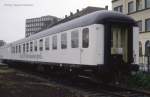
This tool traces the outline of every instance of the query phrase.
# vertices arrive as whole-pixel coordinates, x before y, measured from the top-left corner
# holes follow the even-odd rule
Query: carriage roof
[[[118,21],[118,22],[121,21],[134,25],[136,24],[134,20],[126,15],[116,12],[103,10],[101,11],[96,11],[92,13],[82,16],[78,18],[76,18],[67,22],[59,24],[50,28],[45,30],[33,35],[15,42],[16,44],[19,43],[25,42],[36,39],[47,36],[53,34],[61,32],[72,29],[76,28],[90,25],[95,24],[104,24],[109,22]]]

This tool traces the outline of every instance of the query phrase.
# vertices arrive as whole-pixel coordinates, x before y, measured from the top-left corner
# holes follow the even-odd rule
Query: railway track
[[[148,92],[132,89],[123,87],[115,85],[111,85],[99,83],[94,81],[94,83],[91,79],[88,81],[84,81],[85,83],[80,86],[79,87],[88,92],[90,93],[88,94],[92,96],[89,97],[104,97],[106,96],[102,96],[101,95],[101,94],[105,94],[107,96],[106,97],[146,97],[150,97],[150,92]]]
[[[150,97],[150,93],[147,92],[147,93],[143,91],[136,90],[122,87],[118,86],[106,85],[104,89],[103,87],[104,90],[101,91],[108,93],[109,94],[111,94],[117,97]]]
[[[82,75],[72,78],[70,78],[70,77],[59,74],[49,74],[51,75],[50,77],[48,73],[38,72],[27,71],[23,70],[24,71],[20,71],[23,72],[32,76],[33,77],[37,77],[39,80],[39,78],[43,80],[47,80],[49,83],[54,84],[60,85],[62,87],[68,88],[74,91],[75,90],[80,91],[80,93],[84,93],[82,94],[86,96],[84,97],[150,97],[150,92],[147,92],[139,90],[131,89],[123,87],[116,85],[111,85],[99,83],[98,81],[92,79],[92,78],[84,76],[80,76]]]

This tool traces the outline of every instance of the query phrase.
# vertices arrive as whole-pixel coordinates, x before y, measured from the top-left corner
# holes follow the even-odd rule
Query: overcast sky
[[[25,37],[25,19],[28,18],[38,17],[40,16],[49,15],[56,16],[60,18],[64,18],[65,15],[69,15],[70,12],[76,13],[76,9],[82,10],[84,8],[88,6],[104,7],[107,5],[108,5],[110,10],[111,8],[111,0],[0,0],[0,40],[3,40],[7,42],[12,42]]]

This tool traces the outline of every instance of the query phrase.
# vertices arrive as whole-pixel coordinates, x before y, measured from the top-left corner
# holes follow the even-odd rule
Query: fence
[[[139,63],[140,69],[141,71],[150,72],[150,56],[148,56],[142,55],[144,56],[140,56],[139,59]]]

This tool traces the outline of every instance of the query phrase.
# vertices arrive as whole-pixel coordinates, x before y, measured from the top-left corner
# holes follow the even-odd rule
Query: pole
[[[148,54],[147,58],[148,56],[148,73],[150,70],[149,66],[150,64],[150,56]]]

